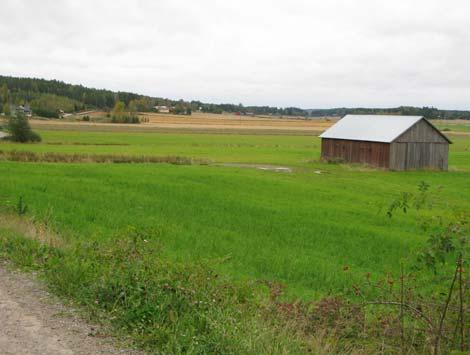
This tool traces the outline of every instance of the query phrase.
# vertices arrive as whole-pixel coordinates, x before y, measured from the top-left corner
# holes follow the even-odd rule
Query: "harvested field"
[[[33,127],[41,129],[72,130],[77,129],[86,130],[153,131],[204,132],[217,133],[215,132],[232,133],[255,134],[319,134],[334,123],[336,119],[320,119],[286,118],[259,117],[247,116],[238,116],[230,114],[221,114],[223,115],[196,113],[190,116],[150,113],[143,113],[139,116],[143,118],[145,122],[138,124],[122,124],[98,122],[89,122],[57,120],[41,120],[35,119],[30,121]],[[89,115],[94,118],[94,113]]]

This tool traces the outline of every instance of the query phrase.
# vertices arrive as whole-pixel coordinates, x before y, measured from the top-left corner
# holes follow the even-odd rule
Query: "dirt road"
[[[97,328],[85,322],[46,291],[42,285],[30,276],[15,272],[8,271],[0,261],[0,354],[97,354],[136,353],[128,350],[118,350],[113,344],[113,339],[106,337],[100,337]]]

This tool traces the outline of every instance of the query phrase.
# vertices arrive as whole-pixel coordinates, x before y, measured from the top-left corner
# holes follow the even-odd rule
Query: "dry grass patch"
[[[25,218],[14,214],[0,214],[0,225],[2,229],[9,230],[23,236],[36,241],[53,248],[63,248],[65,244],[62,238],[51,230],[47,223]]]

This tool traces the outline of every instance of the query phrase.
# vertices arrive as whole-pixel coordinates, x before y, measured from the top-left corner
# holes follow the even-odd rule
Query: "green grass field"
[[[332,293],[342,292],[368,272],[377,274],[398,269],[400,260],[413,254],[426,238],[410,214],[398,216],[391,220],[386,216],[386,210],[391,201],[402,192],[415,190],[420,181],[430,183],[432,192],[441,189],[435,210],[443,213],[450,205],[461,210],[470,209],[470,137],[451,136],[450,172],[391,172],[346,165],[330,165],[319,162],[319,138],[309,136],[280,136],[87,132],[74,132],[41,131],[43,143],[23,145],[0,143],[0,150],[22,150],[39,152],[128,154],[135,155],[179,155],[219,162],[262,163],[293,167],[293,173],[283,173],[246,168],[213,166],[177,166],[162,164],[60,164],[0,162],[1,185],[0,198],[14,202],[22,195],[29,207],[29,214],[48,221],[56,231],[72,240],[108,240],[130,226],[141,228],[158,228],[165,254],[177,260],[197,260],[228,258],[218,268],[237,279],[266,279],[280,281],[287,285],[291,295],[309,298]],[[350,271],[342,272],[344,266],[348,266]]]
[[[445,132],[447,131],[464,132],[470,132],[470,124],[466,123],[459,123],[447,122],[445,123],[441,121],[440,123],[436,124],[436,128],[437,127]]]
[[[391,172],[358,165],[332,164],[320,162],[320,140],[315,136],[211,134],[105,131],[51,131],[39,131],[44,141],[36,144],[0,143],[0,258],[7,258],[20,267],[37,270],[53,292],[81,307],[89,317],[110,326],[111,334],[129,336],[135,344],[152,352],[205,354],[210,353],[262,354],[311,353],[378,353],[386,345],[390,353],[416,352],[430,353],[436,331],[419,328],[420,319],[407,314],[404,319],[405,339],[400,338],[398,313],[385,308],[365,309],[357,306],[363,299],[354,291],[359,284],[364,298],[396,297],[397,288],[401,265],[409,272],[415,272],[417,254],[426,244],[430,234],[443,229],[435,226],[425,231],[417,222],[418,217],[442,216],[445,222],[458,211],[470,212],[470,135],[452,135],[448,172],[428,171]],[[420,293],[418,303],[437,320],[440,308],[434,305],[444,300],[455,264],[452,254],[436,275],[426,268],[407,278],[406,285]],[[422,182],[429,184],[427,203],[433,206],[419,211],[411,206],[407,213],[395,211],[392,219],[387,216],[389,205],[405,192],[415,193]],[[454,295],[445,329],[447,335],[458,329],[457,302]],[[386,296],[365,281],[380,282],[384,278],[388,281]],[[184,166],[161,163],[132,163],[128,161],[145,161],[144,157],[153,157],[155,161],[183,162]],[[259,169],[261,164],[291,168],[291,173]],[[446,337],[441,346],[443,353],[457,346]],[[97,163],[100,157],[114,156],[119,163]],[[12,161],[17,156],[34,162]],[[85,158],[71,163],[72,155]],[[387,319],[395,325],[391,334]],[[287,288],[280,294],[279,283]],[[186,158],[178,160],[168,159],[175,156]]]
[[[213,134],[167,133],[118,132],[82,131],[77,130],[69,131],[39,131],[44,141],[39,144],[17,144],[5,142],[0,142],[0,150],[11,150],[41,152],[98,154],[158,155],[156,156],[177,155],[207,159],[218,162],[258,163],[313,167],[311,163],[319,159],[320,149],[320,140],[314,136]],[[454,143],[451,147],[451,152],[449,165],[451,170],[470,170],[470,137],[463,135],[451,135],[451,139]]]

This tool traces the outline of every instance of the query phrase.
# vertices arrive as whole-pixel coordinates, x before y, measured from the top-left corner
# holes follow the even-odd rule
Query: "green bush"
[[[21,112],[17,112],[15,116],[9,117],[7,129],[11,135],[7,138],[13,141],[22,143],[29,142],[41,142],[41,137],[37,133],[33,132],[31,128],[28,120],[26,116]]]

